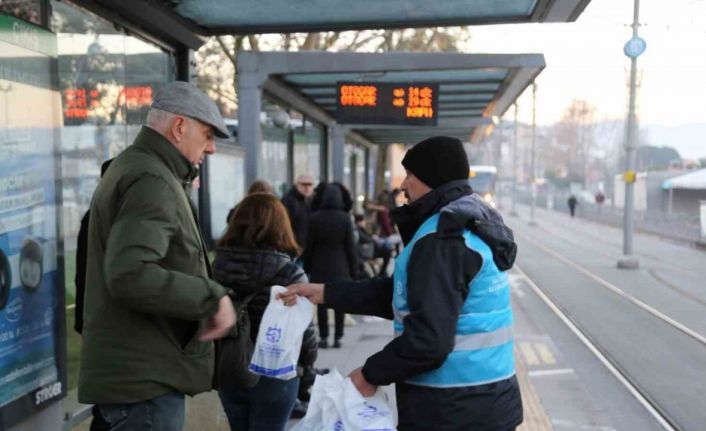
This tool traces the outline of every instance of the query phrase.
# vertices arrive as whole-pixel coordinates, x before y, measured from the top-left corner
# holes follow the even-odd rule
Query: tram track
[[[609,282],[577,263],[545,245],[525,234],[520,232],[516,232],[525,240],[531,243],[553,257],[568,265],[597,283],[602,287],[610,291],[657,318],[697,341],[706,347],[706,337],[694,330],[672,318],[634,296],[628,293]]]
[[[561,306],[553,300],[549,293],[544,290],[526,274],[518,264],[513,267],[533,291],[557,316],[581,342],[637,401],[665,431],[678,431],[682,430],[658,402],[651,397],[627,371],[622,368],[618,362],[607,352],[588,334],[581,330],[579,326]]]
[[[587,250],[590,261],[594,263],[615,258],[603,249],[547,229],[541,234],[516,228],[517,239],[527,245],[527,259],[518,271],[529,286],[616,378],[665,430],[702,430],[700,419],[706,417],[698,402],[705,381],[698,365],[705,354],[706,338],[700,325],[697,331],[675,318],[675,312],[680,308],[672,303],[665,307],[658,306],[665,303],[652,293],[647,299],[651,305],[618,286],[631,279],[630,273],[622,273],[615,284],[586,266],[564,247],[568,243],[580,254]],[[693,293],[679,289],[670,289],[701,307],[705,304],[699,294],[689,297]],[[643,280],[647,276],[654,279],[655,275],[647,270],[641,278],[635,273],[635,280]],[[625,335],[612,331],[611,324]],[[593,289],[587,296],[586,289]],[[556,262],[545,268],[548,262]]]
[[[665,287],[686,299],[694,302],[706,308],[706,299],[699,296],[670,282],[655,269],[649,269],[647,272],[653,279]],[[682,275],[694,278],[698,278],[698,274],[668,262],[663,262],[656,257],[650,254],[641,252],[635,254],[653,261],[660,266],[659,270],[664,271],[672,271]],[[561,240],[568,244],[571,244],[578,249],[582,249],[595,255],[599,255],[608,259],[614,259],[614,256],[606,252],[601,252],[590,246],[581,242],[564,237]],[[598,236],[589,234],[584,236],[612,247],[618,247],[618,245],[605,240]],[[540,225],[539,228],[552,235],[559,235],[556,231]],[[577,234],[584,234],[584,231],[579,232],[577,229],[567,228],[564,224],[561,228]]]

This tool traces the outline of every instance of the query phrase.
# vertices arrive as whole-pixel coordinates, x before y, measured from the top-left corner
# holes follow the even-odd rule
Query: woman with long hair
[[[255,342],[264,311],[269,302],[271,286],[276,285],[288,286],[293,283],[306,282],[307,278],[302,269],[292,261],[301,251],[295,240],[286,209],[275,195],[267,193],[254,193],[244,198],[237,207],[229,223],[225,234],[218,244],[214,266],[214,278],[230,291],[231,298],[237,303],[252,294],[257,293],[244,311],[248,313],[251,324],[251,339]],[[231,428],[238,431],[263,431],[284,430],[296,400],[299,383],[299,377],[286,381],[262,376],[253,388],[218,391]],[[299,360],[299,366],[311,367],[316,358],[317,333],[313,323],[305,333]]]

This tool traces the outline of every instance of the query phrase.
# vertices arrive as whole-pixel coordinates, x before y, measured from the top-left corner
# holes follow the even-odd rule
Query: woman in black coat
[[[246,308],[251,324],[251,339],[255,343],[264,311],[269,303],[271,286],[276,285],[287,286],[293,283],[306,282],[307,278],[303,270],[293,263],[293,258],[299,251],[286,210],[280,201],[273,194],[255,193],[248,196],[238,204],[224,236],[219,242],[214,263],[214,278],[225,287],[235,302],[241,301],[253,293],[258,292]],[[296,400],[299,384],[299,377],[287,381],[261,376],[254,388],[218,391],[232,430],[284,430]],[[299,368],[312,368],[317,355],[317,340],[316,328],[312,323],[305,332],[299,359]]]
[[[344,187],[336,183],[320,185],[317,190],[312,207],[313,212],[310,217],[307,243],[302,258],[305,270],[309,275],[310,281],[316,283],[323,283],[341,280],[351,280],[356,273],[357,259],[354,236],[354,227],[346,208],[350,209],[346,203],[351,201]],[[319,346],[323,348],[328,347],[328,318],[327,309],[323,306],[319,306],[317,311],[319,330],[321,340]],[[337,348],[341,346],[340,340],[343,336],[343,325],[344,313],[335,312],[335,330],[333,347]]]

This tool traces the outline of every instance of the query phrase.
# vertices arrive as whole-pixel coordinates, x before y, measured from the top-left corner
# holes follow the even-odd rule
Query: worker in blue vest
[[[298,295],[347,313],[374,315],[394,320],[395,339],[349,375],[357,388],[365,397],[374,394],[378,386],[396,383],[399,431],[449,431],[514,430],[522,421],[522,405],[513,359],[513,318],[510,302],[510,289],[505,271],[513,265],[516,249],[511,230],[505,226],[499,214],[475,195],[468,184],[469,164],[463,145],[457,138],[433,137],[419,143],[407,152],[402,163],[408,174],[400,187],[409,203],[391,212],[406,247],[396,259],[393,277],[351,282],[292,285],[282,297],[286,304],[295,303]]]

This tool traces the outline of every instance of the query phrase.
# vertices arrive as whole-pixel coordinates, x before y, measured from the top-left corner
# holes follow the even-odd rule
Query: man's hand
[[[277,298],[282,299],[285,305],[292,305],[296,304],[297,296],[302,296],[306,298],[314,304],[323,304],[324,300],[324,284],[302,283],[299,283],[288,286],[287,291],[278,295]]]
[[[219,307],[217,311],[209,320],[209,326],[206,331],[201,334],[199,338],[202,341],[211,341],[225,336],[230,328],[236,323],[236,314],[233,307],[232,302],[229,296],[225,295],[219,300]]]
[[[349,377],[356,388],[364,397],[370,397],[374,395],[377,390],[377,386],[370,384],[365,378],[362,372],[362,368],[360,367],[350,373]]]

